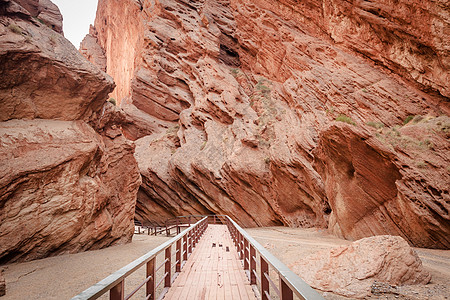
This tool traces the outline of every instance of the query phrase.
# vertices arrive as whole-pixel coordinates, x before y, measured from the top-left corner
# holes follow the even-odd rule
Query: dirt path
[[[75,254],[64,255],[20,264],[14,264],[3,267],[7,285],[7,295],[0,300],[45,299],[69,299],[95,283],[109,275],[168,239],[164,237],[156,237],[144,235],[135,235],[131,244],[116,246],[105,249]],[[301,229],[278,227],[246,229],[253,237],[287,265],[294,263],[301,256],[307,256],[317,251],[351,243],[348,241],[342,240],[328,234],[324,230],[312,229]],[[429,285],[409,286],[401,287],[399,295],[387,294],[380,296],[373,296],[368,299],[411,299],[415,300],[434,299],[450,299],[450,250],[415,249],[423,261],[424,267],[433,275],[432,281]],[[126,290],[139,281],[138,277],[143,274],[137,274],[126,282]],[[349,299],[329,293],[322,293],[326,299],[338,300]]]

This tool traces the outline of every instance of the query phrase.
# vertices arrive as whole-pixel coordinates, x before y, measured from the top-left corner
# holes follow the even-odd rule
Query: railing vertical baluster
[[[241,243],[240,247],[241,251],[240,255],[241,259],[244,259],[244,238],[242,234],[240,232],[240,243]]]
[[[181,254],[182,250],[181,243],[182,242],[180,238],[176,243],[176,272],[181,272]]]
[[[171,285],[171,250],[172,246],[169,246],[165,251],[165,257],[167,261],[166,260],[165,267],[165,273],[167,273],[167,275],[165,278],[165,282],[164,287],[170,287]]]
[[[189,230],[188,237],[188,254],[192,253],[192,238],[193,230],[191,230],[190,232]]]
[[[241,254],[241,236],[239,232],[237,235],[237,250],[239,259],[242,259]]]
[[[187,259],[188,249],[188,245],[187,234],[183,236],[183,260],[186,261]]]
[[[146,294],[147,298],[150,294],[149,300],[154,300],[156,299],[155,294],[155,258],[152,258],[148,263],[147,261],[146,272],[147,277],[151,276],[151,278],[149,280],[146,284]]]
[[[261,255],[260,259],[261,285],[261,299],[264,300],[269,300],[265,292],[269,293],[269,282],[265,275],[263,274],[267,273],[268,275],[268,264]]]
[[[291,289],[280,276],[279,278],[280,284],[280,294],[281,300],[293,300],[293,292]]]
[[[249,257],[250,263],[250,284],[252,285],[256,284],[256,277],[254,273],[254,270],[256,273],[256,251],[254,247],[250,243],[250,259]],[[253,258],[254,256],[254,260]]]
[[[166,232],[166,236],[169,236],[170,233],[168,229],[167,219],[165,222]]]
[[[249,258],[248,243],[247,239],[244,238],[243,241],[244,239],[244,270],[249,270]]]
[[[123,300],[124,298],[124,280],[122,280],[115,286],[110,290],[110,300]]]

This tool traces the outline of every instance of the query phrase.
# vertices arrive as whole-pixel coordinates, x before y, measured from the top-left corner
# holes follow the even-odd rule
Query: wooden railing
[[[139,233],[138,234],[147,232],[148,235],[155,235],[161,234],[165,232],[166,236],[170,236],[172,229],[175,229],[176,234],[179,234],[183,228],[185,228],[205,217],[208,217],[209,222],[212,224],[224,224],[225,219],[225,215],[191,215],[187,216],[180,216],[173,218],[168,219],[164,221],[164,225],[154,224],[150,222],[146,221],[134,221],[135,229],[135,233]]]
[[[243,262],[243,266],[251,285],[256,286],[262,300],[268,300],[272,299],[270,290],[272,289],[276,295],[275,299],[288,300],[293,299],[294,294],[301,299],[324,299],[321,295],[314,290],[297,275],[253,238],[235,222],[231,218],[227,216],[226,223],[236,247],[240,258]],[[278,286],[270,277],[269,267],[274,270],[278,278]]]
[[[205,217],[200,220],[173,238],[166,242],[124,267],[72,298],[72,300],[91,299],[96,299],[104,294],[109,292],[111,300],[126,300],[135,295],[144,285],[146,298],[153,300],[157,299],[156,290],[163,282],[164,284],[158,299],[163,298],[168,289],[179,273],[182,267],[198,242],[201,236],[208,226],[208,218]],[[146,265],[146,278],[140,285],[125,297],[125,278],[144,265]],[[164,251],[165,259],[159,266],[156,266],[156,256]],[[164,272],[157,282],[156,277],[157,271],[164,267]],[[172,250],[174,244],[175,246],[175,262],[172,258]],[[175,267],[175,273],[172,274],[173,267]]]
[[[197,243],[209,224],[226,224],[228,228],[250,283],[258,292],[262,300],[272,299],[271,292],[275,293],[275,299],[288,300],[293,299],[294,295],[301,299],[314,300],[325,299],[319,294],[253,238],[235,222],[230,217],[223,215],[211,215],[207,216],[187,216],[179,217],[177,223],[181,224],[183,219],[189,222],[202,218],[187,229],[168,241],[99,282],[73,298],[71,300],[96,299],[108,292],[111,300],[127,300],[134,295],[145,285],[145,291],[146,299],[162,299],[177,276]],[[146,263],[146,278],[139,286],[125,297],[125,278],[144,265]],[[156,256],[164,251],[165,259],[160,265],[156,266]],[[271,278],[269,269],[274,271],[278,278],[278,286]],[[164,267],[164,273],[156,283],[157,271]],[[157,287],[164,283],[158,298],[156,296]],[[172,258],[172,250],[175,244],[175,262]],[[175,271],[172,276],[172,268],[175,267]]]

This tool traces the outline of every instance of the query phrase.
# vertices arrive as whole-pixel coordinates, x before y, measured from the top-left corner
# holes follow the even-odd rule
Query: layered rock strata
[[[25,1],[28,5],[21,5],[23,1],[3,1],[0,5],[0,65],[2,76],[0,82],[0,218],[0,264],[35,259],[62,253],[72,253],[89,249],[96,249],[116,243],[130,242],[134,229],[133,222],[137,191],[141,181],[134,155],[134,144],[125,138],[120,130],[121,114],[112,104],[106,102],[108,94],[114,87],[113,79],[90,63],[59,33],[35,17],[37,8],[39,18],[43,12],[57,14],[47,19],[62,19],[58,9],[48,1]],[[41,9],[43,3],[47,3],[47,9]]]
[[[415,246],[450,248],[449,184],[449,161],[448,48],[445,31],[448,26],[447,7],[440,2],[412,3],[398,0],[392,10],[383,4],[349,3],[345,1],[250,1],[246,0],[202,1],[124,1],[100,0],[95,23],[95,37],[106,56],[107,70],[115,79],[119,87],[115,92],[129,119],[140,120],[124,130],[127,137],[136,139],[137,149],[136,155],[143,179],[138,199],[137,215],[142,219],[156,220],[180,214],[197,213],[228,214],[245,226],[279,225],[328,227],[338,236],[353,239],[379,234],[399,235]]]

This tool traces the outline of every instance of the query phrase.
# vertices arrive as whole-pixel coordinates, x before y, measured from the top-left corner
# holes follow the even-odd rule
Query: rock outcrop
[[[31,9],[36,7],[42,16],[41,4],[46,4],[49,19],[62,19],[56,7],[48,1],[40,1],[38,6],[33,6],[33,1],[26,2],[29,6],[20,6],[21,1],[3,1],[0,5],[3,14],[0,18],[0,62],[2,76],[0,83],[0,179],[0,264],[35,259],[62,253],[72,253],[89,249],[96,249],[116,243],[130,242],[134,229],[133,222],[137,192],[141,181],[134,154],[134,144],[124,137],[120,128],[122,113],[110,103],[106,102],[107,97],[114,87],[113,79],[90,63],[61,35],[33,17],[37,13]]]
[[[405,240],[400,237],[390,236],[376,236],[355,241],[348,246],[343,246],[319,252],[300,260],[292,265],[293,271],[314,288],[321,290],[335,293],[352,298],[363,298],[370,295],[372,285],[376,282],[397,286],[401,285],[426,284],[430,282],[431,276],[422,266],[422,262],[418,256]]]
[[[228,214],[245,226],[274,225],[329,227],[335,234],[351,240],[378,234],[400,235],[415,246],[450,248],[449,182],[449,157],[448,46],[445,41],[448,8],[440,2],[417,2],[398,1],[392,11],[387,4],[350,3],[346,1],[314,0],[299,3],[291,1],[208,0],[200,1],[116,1],[100,0],[93,35],[106,56],[108,72],[119,86],[114,92],[131,125],[123,128],[126,136],[137,141],[136,156],[143,179],[138,199],[137,214],[141,219],[158,220],[179,214],[200,213]]]

